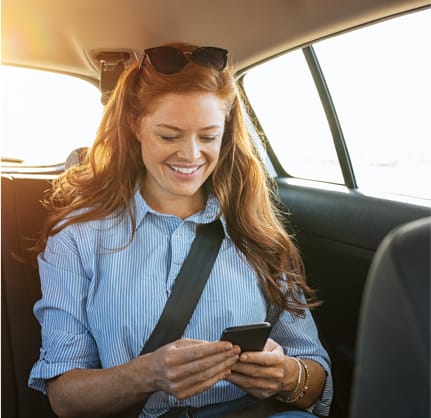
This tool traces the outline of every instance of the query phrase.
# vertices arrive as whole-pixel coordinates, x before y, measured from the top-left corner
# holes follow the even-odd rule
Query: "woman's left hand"
[[[241,354],[238,362],[232,368],[232,374],[226,379],[251,395],[261,399],[269,397],[281,391],[289,391],[294,389],[298,376],[298,371],[294,360],[286,356],[281,346],[271,339],[268,339],[263,351],[259,352],[246,352]]]

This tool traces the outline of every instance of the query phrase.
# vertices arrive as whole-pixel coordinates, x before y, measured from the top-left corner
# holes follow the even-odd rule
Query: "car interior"
[[[383,194],[366,193],[357,185],[342,135],[337,135],[338,121],[323,84],[319,92],[332,134],[343,178],[342,185],[291,176],[280,164],[279,158],[266,137],[253,110],[246,107],[257,140],[263,140],[280,199],[286,210],[286,222],[294,233],[305,264],[308,279],[324,303],[312,312],[321,338],[331,357],[334,382],[334,395],[330,418],[405,416],[405,406],[414,403],[417,407],[412,417],[429,417],[429,307],[431,200],[391,198]],[[144,49],[177,40],[227,48],[241,87],[244,75],[255,65],[290,50],[302,49],[309,63],[314,56],[308,46],[319,40],[408,13],[429,9],[429,0],[328,0],[324,2],[305,0],[184,0],[180,1],[168,0],[76,0],[72,2],[48,0],[3,0],[1,4],[2,32],[2,65],[34,68],[78,77],[99,87],[101,103],[105,103],[123,69],[141,56]],[[41,201],[52,180],[65,169],[65,160],[51,166],[27,166],[20,164],[2,166],[1,193],[1,231],[2,363],[2,416],[9,418],[41,418],[54,417],[46,397],[26,386],[32,364],[37,360],[40,346],[40,328],[31,310],[41,294],[37,268],[23,262],[42,229],[48,214]],[[385,320],[375,323],[377,305],[380,313],[399,321],[399,334],[387,348],[394,362],[406,360],[400,349],[410,350],[406,377],[417,390],[410,396],[409,383],[402,391],[386,389],[387,382],[378,380],[383,375],[394,377],[384,352],[372,357],[381,347],[378,342],[387,326]],[[417,310],[409,319],[422,318],[414,335],[409,322],[389,302],[397,297],[396,291],[415,294],[412,304]],[[401,415],[386,415],[385,411],[360,409],[364,405],[395,405]],[[394,244],[398,252],[393,265],[386,259]],[[421,355],[426,373],[419,376],[416,365]],[[411,239],[420,222],[420,239]],[[402,277],[400,288],[394,284],[395,277]],[[75,164],[79,160],[74,153],[71,158]],[[378,370],[369,364],[383,365]],[[399,304],[407,303],[400,297]]]

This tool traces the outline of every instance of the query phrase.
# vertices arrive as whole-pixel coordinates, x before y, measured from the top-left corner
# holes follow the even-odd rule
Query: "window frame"
[[[335,184],[326,180],[312,179],[308,179],[290,175],[282,165],[269,140],[254,110],[253,106],[248,97],[244,84],[244,79],[248,71],[266,62],[281,56],[300,49],[304,55],[309,70],[314,82],[314,85],[317,90],[320,100],[331,134],[335,148],[340,169],[342,173],[344,184],[336,183],[336,185],[343,186],[351,190],[358,191],[359,189],[356,179],[354,170],[344,136],[330,92],[316,54],[313,47],[315,43],[351,32],[389,20],[430,9],[431,6],[423,6],[411,10],[395,14],[346,29],[314,40],[308,43],[280,52],[243,69],[237,73],[237,79],[242,98],[245,103],[248,115],[255,127],[259,138],[262,143],[278,177],[285,177],[289,179],[302,180],[315,184],[330,185]],[[390,195],[392,200],[400,200],[427,201],[427,199],[414,196],[394,195],[390,192],[370,193],[384,197]]]

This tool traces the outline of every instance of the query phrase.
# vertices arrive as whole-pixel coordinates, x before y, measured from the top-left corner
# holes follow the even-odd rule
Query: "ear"
[[[139,118],[137,121],[134,117],[133,118],[130,114],[127,119],[130,129],[133,134],[135,138],[138,142],[141,142],[140,135],[140,122]]]
[[[141,139],[139,134],[137,133],[136,132],[134,136],[136,140],[140,143],[141,143]]]

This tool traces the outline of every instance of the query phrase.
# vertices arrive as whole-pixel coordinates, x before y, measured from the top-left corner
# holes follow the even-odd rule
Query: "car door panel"
[[[315,187],[314,182],[304,182],[299,186],[297,181],[279,177],[277,181],[279,197],[290,213],[287,219],[296,236],[297,242],[303,256],[308,280],[312,287],[316,289],[323,304],[313,312],[323,342],[329,351],[333,365],[334,385],[334,401],[330,417],[339,418],[348,416],[351,385],[354,366],[354,354],[359,313],[363,289],[372,258],[383,237],[392,229],[398,225],[430,215],[430,211],[428,207],[366,196],[356,191],[350,191],[346,188],[327,186]]]

